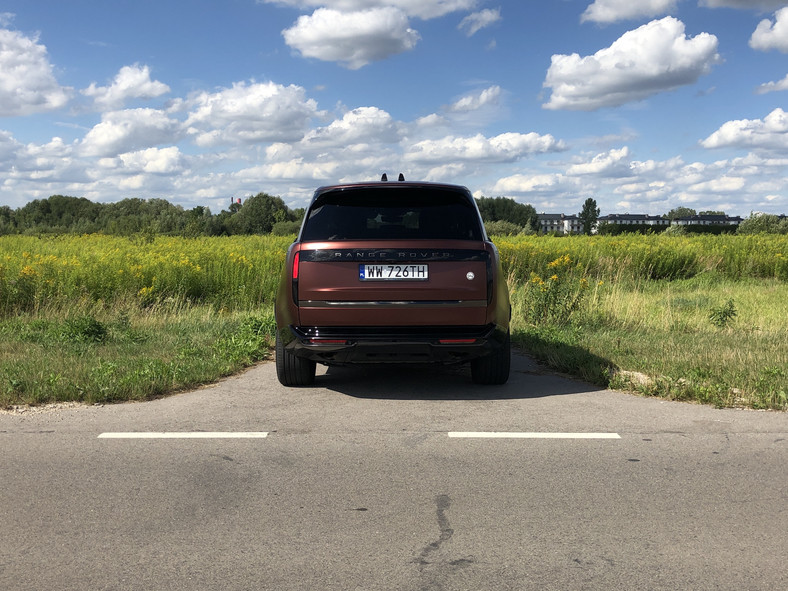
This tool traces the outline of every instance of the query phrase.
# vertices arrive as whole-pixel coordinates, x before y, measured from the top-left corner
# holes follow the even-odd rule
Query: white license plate
[[[396,280],[409,281],[427,280],[429,277],[429,272],[428,265],[424,264],[361,264],[359,267],[359,279],[363,281],[381,281]]]

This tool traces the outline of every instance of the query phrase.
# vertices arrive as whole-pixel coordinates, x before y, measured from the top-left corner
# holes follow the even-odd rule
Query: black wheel
[[[316,363],[310,360],[298,357],[289,352],[285,348],[277,330],[275,351],[276,357],[276,364],[277,376],[281,384],[285,386],[308,386],[314,383],[316,371]]]
[[[510,348],[510,334],[507,332],[503,346],[487,355],[471,361],[471,373],[473,382],[478,384],[493,385],[501,385],[508,381],[510,370],[510,361],[511,357]]]

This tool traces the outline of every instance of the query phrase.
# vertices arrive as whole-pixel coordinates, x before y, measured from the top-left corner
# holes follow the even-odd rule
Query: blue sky
[[[163,198],[187,208],[203,205],[218,213],[234,199],[262,192],[280,196],[292,207],[304,206],[316,186],[403,172],[408,179],[464,183],[478,196],[514,198],[543,212],[577,213],[591,196],[605,213],[663,213],[680,206],[746,216],[753,211],[788,214],[788,0],[113,0],[5,0],[0,8],[0,204],[17,208],[31,200],[61,193],[107,203],[128,197]]]

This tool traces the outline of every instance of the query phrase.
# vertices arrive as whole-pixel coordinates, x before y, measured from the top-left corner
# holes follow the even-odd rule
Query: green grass
[[[0,406],[68,401],[101,402],[147,399],[214,381],[270,355],[274,325],[271,312],[280,269],[291,237],[256,236],[223,238],[123,237],[93,235],[85,236],[0,236]],[[787,410],[788,402],[788,236],[668,236],[496,237],[512,295],[514,341],[549,366],[592,382],[663,397],[716,405]]]
[[[93,403],[150,399],[167,393],[197,386],[231,374],[268,356],[273,340],[273,319],[270,314],[240,313],[218,313],[208,306],[181,305],[143,309],[128,308],[122,311],[112,311],[96,307],[69,312],[53,311],[25,313],[0,321],[0,408],[14,405],[74,401]]]
[[[549,365],[598,384],[676,400],[690,400],[722,407],[741,406],[759,409],[788,410],[788,285],[774,280],[729,280],[714,274],[705,274],[689,280],[673,281],[646,281],[598,286],[570,322],[562,326],[540,326],[516,321],[514,339]],[[714,319],[714,311],[732,303],[736,313],[721,326]]]

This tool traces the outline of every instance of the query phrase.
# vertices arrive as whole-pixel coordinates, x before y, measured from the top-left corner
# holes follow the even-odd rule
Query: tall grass
[[[0,316],[34,309],[55,303],[65,305],[82,300],[110,302],[117,300],[135,300],[143,307],[167,301],[207,304],[217,309],[249,309],[273,300],[284,255],[290,238],[259,236],[190,239],[186,238],[157,237],[152,240],[97,235],[44,237],[10,236],[0,237]]]
[[[0,406],[61,400],[103,401],[144,398],[210,381],[264,357],[273,333],[272,306],[285,253],[292,237],[259,236],[191,239],[153,236],[129,238],[91,235],[42,237],[0,236]],[[788,409],[788,236],[687,236],[496,237],[512,295],[514,339],[550,365],[603,385],[617,385],[671,398],[690,399],[723,406],[736,405]],[[710,320],[715,310],[727,310],[725,323]],[[623,370],[643,373],[647,378],[634,383]]]

